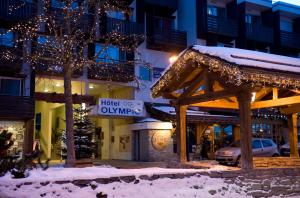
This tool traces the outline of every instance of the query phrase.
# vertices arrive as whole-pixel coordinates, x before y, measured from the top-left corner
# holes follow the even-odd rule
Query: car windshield
[[[234,142],[229,146],[232,147],[240,147],[240,141],[236,141]]]

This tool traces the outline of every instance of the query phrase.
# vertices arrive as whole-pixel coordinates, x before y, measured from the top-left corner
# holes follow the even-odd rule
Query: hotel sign
[[[114,99],[104,98],[100,98],[99,100],[98,113],[100,115],[122,116],[126,116],[139,117],[143,116],[144,110],[144,106],[142,101],[136,100],[124,100]]]

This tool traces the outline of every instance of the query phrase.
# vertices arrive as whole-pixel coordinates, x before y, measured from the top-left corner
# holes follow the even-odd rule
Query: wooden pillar
[[[201,140],[205,131],[207,127],[207,125],[202,123],[197,123],[196,126],[196,143],[197,145],[201,143]]]
[[[31,154],[33,150],[33,141],[34,125],[34,120],[32,119],[33,120],[29,120],[25,122],[25,130],[23,146],[23,150],[24,150],[23,154]]]
[[[233,133],[234,141],[236,141],[240,140],[240,126],[239,125],[235,125],[233,128]]]
[[[187,106],[179,106],[177,107],[176,108],[176,114],[177,124],[176,128],[177,138],[177,152],[179,156],[179,160],[181,163],[187,161],[187,157],[186,142],[187,141],[186,136],[186,114]]]
[[[299,157],[298,148],[298,136],[297,123],[298,119],[297,117],[297,113],[293,113],[293,114],[288,115],[288,123],[289,133],[290,151],[290,157]]]
[[[241,168],[244,169],[252,169],[253,167],[253,163],[252,142],[252,137],[251,116],[251,111],[250,107],[251,99],[251,92],[245,90],[245,91],[240,92],[237,96],[238,101],[239,105],[240,128],[241,133],[240,134],[241,155]]]

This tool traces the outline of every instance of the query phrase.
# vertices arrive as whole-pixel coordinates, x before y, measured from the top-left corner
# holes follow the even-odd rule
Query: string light
[[[130,15],[131,11],[126,0],[94,0],[87,1],[90,8],[94,8],[94,12],[86,13],[85,4],[77,3],[77,6],[71,7],[75,1],[62,1],[61,8],[51,8],[51,0],[44,0],[42,12],[25,21],[21,21],[6,31],[0,33],[0,37],[12,32],[15,34],[15,47],[1,50],[1,59],[13,61],[18,60],[29,63],[38,72],[45,73],[51,75],[62,74],[65,66],[67,65],[72,68],[73,73],[81,75],[85,67],[90,68],[89,73],[90,78],[110,81],[114,80],[127,82],[135,80],[134,65],[137,64],[150,65],[142,60],[119,61],[112,58],[108,48],[112,45],[118,48],[120,52],[128,54],[137,52],[137,48],[144,38],[143,35],[132,32],[127,33],[123,27],[126,22],[121,20],[115,20],[113,28],[104,32],[100,31],[107,28],[106,19],[106,11],[120,11],[124,14]],[[88,54],[87,50],[89,45],[97,42],[101,43],[104,50],[93,55]],[[15,11],[27,5],[14,5],[9,6],[9,11]],[[29,49],[26,53],[19,47],[19,43],[23,45],[25,49]],[[103,34],[98,36],[99,32]],[[127,71],[132,71],[131,74]],[[98,58],[105,57],[105,59]]]
[[[277,75],[273,73],[267,72],[256,72],[252,70],[246,70],[240,69],[238,65],[232,63],[226,62],[222,60],[208,55],[202,54],[193,50],[187,50],[179,60],[174,64],[170,70],[166,72],[156,84],[152,88],[152,97],[158,97],[162,89],[168,85],[170,81],[174,80],[174,76],[179,81],[180,74],[184,71],[188,61],[193,61],[195,67],[201,67],[205,66],[209,68],[209,72],[218,73],[222,77],[226,79],[226,83],[235,85],[236,86],[240,86],[243,84],[248,84],[253,87],[258,86],[260,87],[273,86],[280,88],[287,88],[296,90],[300,88],[300,79],[292,76],[284,75]]]

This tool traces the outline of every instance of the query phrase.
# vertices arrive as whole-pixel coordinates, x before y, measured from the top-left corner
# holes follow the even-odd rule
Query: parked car
[[[232,143],[229,147],[225,147],[220,149],[215,152],[215,156],[216,160],[220,163],[237,164],[239,164],[240,158],[241,156],[240,141],[237,141]],[[253,156],[275,157],[280,155],[278,151],[277,146],[271,139],[253,138],[252,141],[252,146]]]
[[[290,156],[290,144],[288,143],[285,144],[280,147],[280,154],[283,156]],[[300,154],[300,144],[298,141],[298,150]]]

